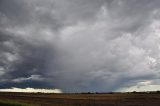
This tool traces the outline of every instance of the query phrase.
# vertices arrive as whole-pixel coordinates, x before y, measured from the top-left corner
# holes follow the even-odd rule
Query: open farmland
[[[29,104],[29,106],[160,106],[160,94],[158,93],[127,93],[101,94],[52,94],[34,93],[0,93],[0,99],[1,101],[10,100],[18,102],[23,103]]]

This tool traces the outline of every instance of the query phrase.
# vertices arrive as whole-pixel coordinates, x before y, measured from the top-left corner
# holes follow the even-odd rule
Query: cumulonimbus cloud
[[[115,91],[121,88],[135,86],[145,80],[153,82],[149,85],[155,85],[159,84],[159,68],[160,48],[159,43],[160,39],[159,32],[160,22],[159,18],[160,14],[159,1],[157,0],[150,1],[146,0],[137,1],[137,0],[130,1],[124,0],[80,0],[66,0],[59,1],[55,0],[48,0],[44,1],[40,0],[27,1],[23,0],[15,0],[11,2],[7,0],[2,0],[0,6],[0,77],[0,88],[6,88],[15,86],[21,88],[21,87],[42,88],[56,88],[61,89],[66,92],[100,91]]]

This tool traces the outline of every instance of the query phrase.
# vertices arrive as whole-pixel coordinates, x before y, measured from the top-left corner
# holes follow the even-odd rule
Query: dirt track
[[[112,94],[53,94],[31,93],[0,93],[0,98],[1,100],[6,99],[18,101],[31,104],[34,106],[160,106],[160,94],[158,93],[126,93],[120,94],[122,93]]]

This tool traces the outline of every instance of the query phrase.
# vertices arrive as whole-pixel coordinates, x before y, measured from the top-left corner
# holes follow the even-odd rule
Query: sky
[[[160,90],[160,20],[160,0],[0,0],[0,89],[9,89],[15,87],[21,89],[29,88],[34,89],[57,89],[64,92],[100,92],[123,91],[135,91],[152,90]]]

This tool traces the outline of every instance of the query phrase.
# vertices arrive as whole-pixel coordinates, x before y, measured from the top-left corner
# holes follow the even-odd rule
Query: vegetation
[[[49,93],[51,94],[39,93],[14,93],[0,92],[0,106],[31,106],[29,105],[36,106],[160,106],[160,95],[159,91],[155,92],[131,92],[123,93],[119,92],[101,93],[95,92],[97,93],[67,93],[57,94]],[[29,104],[31,105],[22,104],[25,103]],[[13,102],[13,101],[17,101],[18,102]]]
[[[17,102],[9,100],[0,100],[0,106],[29,106],[29,105],[22,103]]]

